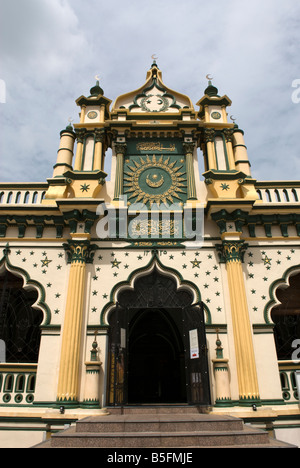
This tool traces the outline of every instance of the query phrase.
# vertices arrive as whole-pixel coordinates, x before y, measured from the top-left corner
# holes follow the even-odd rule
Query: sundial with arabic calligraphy
[[[182,204],[186,201],[187,183],[185,163],[185,159],[183,155],[178,153],[175,143],[151,142],[138,142],[135,147],[138,154],[129,155],[126,160],[124,170],[124,192],[127,196],[128,204],[138,203],[142,203],[148,206],[164,204],[168,206],[171,204]]]

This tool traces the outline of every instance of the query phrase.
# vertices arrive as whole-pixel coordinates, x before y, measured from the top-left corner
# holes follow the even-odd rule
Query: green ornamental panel
[[[160,205],[164,204],[168,206],[176,204],[182,206],[185,202],[187,198],[187,185],[186,162],[182,147],[182,140],[178,139],[141,140],[136,139],[127,141],[127,151],[126,158],[124,162],[124,193],[127,197],[129,204],[138,203],[142,203],[150,207],[154,204]]]

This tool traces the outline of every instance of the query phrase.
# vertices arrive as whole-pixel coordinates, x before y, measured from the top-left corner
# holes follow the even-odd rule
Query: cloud
[[[207,2],[203,0],[188,0],[181,2],[174,0],[130,1],[116,0],[112,2],[101,0],[0,0],[0,53],[1,59],[0,78],[6,83],[6,104],[0,104],[0,159],[1,181],[44,181],[52,175],[52,167],[56,161],[60,130],[66,126],[69,116],[78,122],[78,109],[74,101],[80,95],[89,93],[95,74],[99,74],[105,94],[111,100],[142,85],[151,62],[151,55],[156,52],[166,85],[190,96],[194,104],[200,99],[207,84],[206,74],[211,73],[220,95],[227,94],[233,102],[228,114],[233,115],[244,132],[254,175],[260,179],[295,179],[299,168],[300,144],[298,136],[300,105],[292,102],[292,82],[300,77],[298,45],[300,40],[300,5],[293,0],[264,0],[263,4],[257,0],[248,3],[235,0]]]

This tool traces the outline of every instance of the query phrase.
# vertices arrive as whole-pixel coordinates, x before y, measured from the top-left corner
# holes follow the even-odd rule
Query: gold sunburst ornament
[[[160,156],[153,155],[153,157],[147,156],[139,156],[130,159],[124,171],[124,190],[128,197],[129,203],[136,203],[140,202],[151,205],[155,204],[159,205],[163,203],[167,205],[170,203],[181,202],[186,199],[186,186],[187,188],[185,167],[181,160],[162,155]]]

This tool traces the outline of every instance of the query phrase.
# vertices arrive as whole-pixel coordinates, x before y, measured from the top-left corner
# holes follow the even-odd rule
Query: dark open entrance
[[[126,289],[119,293],[116,307],[111,313],[109,318],[110,330],[110,362],[108,404],[113,405],[152,403],[184,403],[204,405],[210,405],[210,395],[204,315],[202,303],[193,304],[193,292],[187,288],[178,288],[175,279],[163,274],[155,268],[152,272],[136,280],[134,289]]]
[[[187,402],[185,384],[184,351],[183,342],[178,332],[176,325],[173,321],[168,312],[160,309],[146,309],[138,312],[131,321],[129,325],[128,382],[128,403],[164,403]]]

